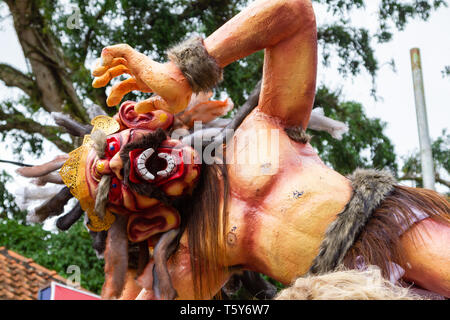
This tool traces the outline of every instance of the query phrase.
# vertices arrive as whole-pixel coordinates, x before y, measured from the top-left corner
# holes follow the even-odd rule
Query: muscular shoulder
[[[280,175],[284,175],[299,165],[300,161],[313,161],[321,164],[321,162],[316,153],[309,144],[301,144],[296,142],[289,138],[284,130],[284,127],[278,118],[269,116],[257,107],[243,122],[236,132],[231,140],[227,141],[226,158],[232,191],[237,191],[237,195],[247,198],[251,196],[264,195],[269,188],[280,178]]]

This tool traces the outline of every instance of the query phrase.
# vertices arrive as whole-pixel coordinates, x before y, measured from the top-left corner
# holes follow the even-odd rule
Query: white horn
[[[167,167],[163,170],[157,172],[157,175],[162,177],[166,177],[170,175],[174,170],[176,168],[175,163],[175,161],[172,155],[170,155],[167,153],[159,153],[158,156],[159,157],[166,160],[167,164]]]
[[[142,178],[148,181],[151,181],[155,179],[155,176],[150,173],[147,169],[145,165],[146,162],[149,157],[154,153],[154,149],[150,148],[147,149],[141,153],[137,160],[137,167],[138,171]]]

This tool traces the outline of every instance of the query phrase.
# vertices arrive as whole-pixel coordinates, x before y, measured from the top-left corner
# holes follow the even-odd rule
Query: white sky
[[[404,31],[395,33],[393,40],[383,45],[375,44],[375,54],[381,67],[376,80],[377,95],[383,99],[376,101],[370,96],[371,78],[367,73],[353,78],[345,79],[332,68],[324,68],[319,64],[318,77],[318,84],[323,83],[333,89],[342,88],[343,100],[352,100],[362,103],[368,116],[380,118],[387,123],[386,134],[394,144],[398,158],[418,149],[419,145],[414,100],[409,50],[414,47],[420,48],[423,68],[424,83],[430,133],[432,139],[438,138],[444,128],[450,129],[450,78],[443,78],[441,72],[446,65],[450,65],[450,8],[445,8],[433,13],[427,22],[415,21],[409,23]],[[10,18],[0,22],[0,36],[2,47],[0,54],[0,62],[10,64],[23,71],[28,70]],[[374,31],[378,25],[373,11],[379,1],[369,1],[366,13],[359,10],[352,15],[352,25],[365,26]],[[38,159],[30,155],[25,157],[25,161],[36,164],[51,160],[58,151],[52,144],[46,142],[47,158]],[[330,22],[333,18],[315,3],[316,15],[319,24]],[[1,100],[17,95],[18,90],[6,87],[0,82],[0,92]],[[1,158],[13,160],[16,158],[7,147],[5,142],[0,142]],[[395,60],[397,72],[393,72],[389,65],[383,65],[391,60]],[[15,166],[0,164],[0,169],[7,169],[11,174]],[[42,121],[52,121],[47,118]]]
[[[433,13],[427,22],[415,21],[408,24],[404,31],[396,32],[392,41],[386,44],[375,44],[375,55],[381,66],[376,80],[377,94],[383,99],[377,102],[370,96],[371,80],[370,76],[366,74],[350,79],[343,79],[335,70],[319,68],[318,75],[319,83],[323,82],[333,88],[343,87],[344,100],[353,100],[362,103],[368,116],[380,118],[387,123],[386,134],[394,144],[397,155],[404,155],[419,147],[410,58],[410,49],[416,47],[420,48],[421,54],[430,138],[434,139],[441,135],[442,129],[450,127],[450,77],[443,78],[441,72],[446,65],[450,65],[450,8],[445,8]],[[367,13],[352,15],[352,22],[356,25],[364,25],[372,30],[376,30],[377,22],[374,14]],[[325,15],[320,15],[320,8],[316,13],[318,24],[328,21]],[[395,60],[397,72],[393,72],[390,66],[382,64],[389,62],[391,58]],[[366,11],[370,13],[379,1],[368,1],[370,4]]]

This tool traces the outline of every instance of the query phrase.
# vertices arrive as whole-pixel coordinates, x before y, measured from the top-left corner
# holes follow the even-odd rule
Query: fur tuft
[[[106,206],[108,202],[108,198],[112,176],[110,175],[103,175],[98,185],[97,192],[97,193],[94,210],[98,217],[103,221],[104,218],[106,214]]]
[[[363,229],[373,212],[380,204],[387,194],[393,190],[396,181],[392,175],[386,171],[379,171],[371,169],[366,170],[362,169],[358,169],[348,178],[352,181],[353,195],[350,201],[336,219],[329,227],[326,232],[325,238],[322,243],[318,255],[314,260],[309,272],[313,274],[319,274],[334,270],[343,260],[347,252]]]
[[[176,64],[180,69],[189,82],[194,93],[205,92],[212,90],[222,79],[223,75],[223,72],[213,57],[209,55],[203,44],[203,41],[201,37],[192,37],[170,49],[167,54],[170,60]]]
[[[106,133],[101,130],[96,130],[91,134],[91,138],[94,142],[94,146],[98,156],[101,160],[105,156],[106,142],[107,138]]]
[[[405,265],[403,254],[400,244],[400,235],[410,228],[413,224],[418,222],[425,218],[429,218],[446,224],[450,223],[450,205],[446,198],[433,190],[396,185],[372,214],[370,219],[344,258],[343,264],[349,268],[355,268],[362,262],[368,265],[376,265],[380,267],[384,276],[388,278],[392,277],[395,272],[392,267],[393,264]],[[420,242],[420,235],[416,238]]]
[[[369,266],[366,270],[362,271],[354,270],[346,270],[339,267],[337,271],[315,276],[309,276],[298,278],[292,286],[281,291],[275,298],[277,300],[424,300],[424,297],[413,293],[410,289],[395,285],[383,277],[380,269],[375,266]]]
[[[285,128],[285,131],[288,136],[293,140],[300,143],[305,144],[309,142],[311,138],[311,136],[307,134],[303,128],[299,127],[292,127],[290,128]]]

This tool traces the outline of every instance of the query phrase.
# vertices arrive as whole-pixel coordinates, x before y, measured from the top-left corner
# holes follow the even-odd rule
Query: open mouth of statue
[[[151,148],[148,148],[141,153],[137,159],[136,164],[138,174],[146,181],[154,181],[156,177],[154,174],[149,171],[149,167],[156,171],[156,176],[165,178],[171,175],[176,169],[175,160],[173,156],[167,153],[162,152],[157,154],[157,157],[152,156],[155,154],[155,150]],[[147,167],[147,162],[150,164]]]
[[[155,151],[152,147],[147,149],[137,149],[130,152],[129,155],[131,164],[130,169],[130,180],[135,183],[140,183],[144,182],[151,183],[160,184],[177,177],[181,175],[183,170],[182,151],[168,148],[159,148]]]

